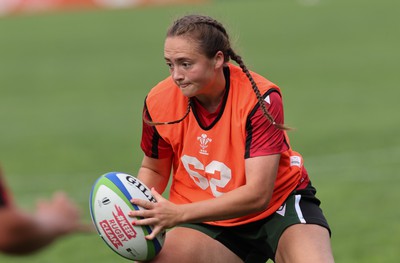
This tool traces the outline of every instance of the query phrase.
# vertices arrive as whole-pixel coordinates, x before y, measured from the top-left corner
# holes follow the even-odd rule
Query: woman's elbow
[[[249,201],[249,204],[251,204],[252,211],[254,212],[258,212],[266,210],[270,201],[270,197],[264,197],[266,196],[259,197],[261,196],[256,196]]]

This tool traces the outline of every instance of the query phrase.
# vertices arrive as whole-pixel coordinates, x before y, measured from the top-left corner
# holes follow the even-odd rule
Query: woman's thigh
[[[314,224],[297,224],[289,227],[284,231],[279,241],[275,259],[277,263],[284,263],[288,262],[293,263],[302,263],[315,262],[334,263],[331,247],[329,231],[324,227]]]
[[[216,263],[224,263],[228,262],[233,263],[242,263],[242,260],[222,244],[218,241],[199,231],[194,229],[183,227],[177,227],[167,232],[167,233],[164,245],[159,255],[151,262],[156,263],[160,262],[165,263],[174,263],[178,262],[187,263],[207,263],[211,262]]]

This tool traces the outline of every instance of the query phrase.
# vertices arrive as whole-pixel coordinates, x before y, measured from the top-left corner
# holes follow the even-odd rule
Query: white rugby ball
[[[136,226],[131,224],[134,218],[128,217],[128,211],[145,209],[134,205],[129,201],[133,198],[139,198],[153,202],[157,202],[152,195],[149,188],[143,184],[140,180],[128,174],[116,172],[111,172],[100,176],[94,184],[91,191],[90,198],[90,212],[92,220],[100,236],[111,249],[123,257],[133,260],[149,260],[155,257],[161,251],[165,238],[165,231],[159,234],[152,240],[145,239],[145,236],[152,232],[152,226]]]

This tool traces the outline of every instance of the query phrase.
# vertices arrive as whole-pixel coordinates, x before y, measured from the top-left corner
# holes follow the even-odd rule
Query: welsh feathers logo
[[[210,138],[205,134],[201,134],[201,136],[198,136],[197,139],[200,143],[200,154],[206,155],[210,155],[209,154],[206,148],[207,148],[209,143],[212,142],[212,139]]]

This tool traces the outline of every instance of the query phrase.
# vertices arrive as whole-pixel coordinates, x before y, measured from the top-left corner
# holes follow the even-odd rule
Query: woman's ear
[[[225,58],[225,57],[222,51],[219,51],[215,54],[214,59],[214,65],[215,69],[220,68],[224,65],[225,61],[224,62]]]

